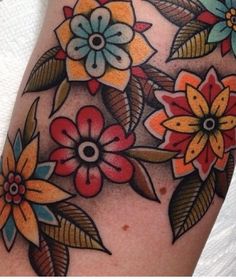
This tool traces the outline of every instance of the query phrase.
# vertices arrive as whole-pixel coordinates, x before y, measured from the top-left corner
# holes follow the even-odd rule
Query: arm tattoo
[[[199,75],[183,68],[172,76],[150,64],[150,59],[158,52],[148,40],[145,32],[153,27],[150,23],[138,21],[131,1],[78,0],[74,7],[64,7],[65,20],[54,30],[59,44],[48,51],[37,61],[30,75],[23,94],[56,88],[50,117],[50,140],[56,147],[50,150],[47,161],[40,161],[40,134],[38,130],[37,112],[40,96],[35,100],[28,112],[23,130],[18,130],[14,139],[7,139],[1,161],[0,190],[0,227],[5,248],[11,252],[18,232],[29,245],[29,260],[36,273],[43,276],[66,275],[69,267],[69,248],[90,249],[112,254],[104,245],[97,227],[94,222],[85,211],[71,201],[74,196],[52,182],[54,177],[73,177],[74,193],[85,199],[96,197],[102,190],[104,183],[127,184],[139,195],[151,202],[161,202],[159,185],[154,184],[148,170],[150,164],[166,164],[173,173],[173,181],[178,178],[178,183],[169,203],[169,218],[173,236],[173,243],[201,220],[209,208],[216,194],[220,199],[225,197],[234,169],[234,159],[232,150],[236,148],[236,75],[225,75],[209,64]],[[197,0],[147,0],[168,20],[179,27],[167,60],[199,58],[217,51],[216,47],[220,42],[222,57],[228,53],[236,55],[236,0],[217,1]],[[73,86],[80,88],[85,86],[92,97],[100,96],[103,103],[100,108],[91,104],[81,107],[68,116],[55,116],[65,104]],[[138,144],[137,131],[141,130],[148,143]]]

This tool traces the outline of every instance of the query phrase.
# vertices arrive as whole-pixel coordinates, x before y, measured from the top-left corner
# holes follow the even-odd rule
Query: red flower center
[[[6,203],[18,205],[22,202],[24,195],[26,191],[26,187],[25,186],[22,178],[19,174],[9,173],[9,174],[4,184],[5,199]]]
[[[100,156],[100,151],[98,146],[96,143],[89,141],[85,141],[81,143],[80,143],[78,147],[78,154],[81,159],[85,162],[90,163],[94,163],[98,161]]]

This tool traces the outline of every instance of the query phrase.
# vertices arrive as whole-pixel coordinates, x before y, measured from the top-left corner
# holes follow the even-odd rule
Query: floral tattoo
[[[176,59],[187,59],[203,57],[216,50],[218,43],[220,44],[222,57],[231,52],[236,56],[236,2],[233,0],[216,0],[212,1],[206,0],[190,0],[186,1],[176,0],[146,0],[154,5],[163,16],[176,25],[180,27],[180,28],[174,39],[169,56],[168,61]]]
[[[25,87],[23,95],[55,88],[49,126],[50,142],[56,146],[49,149],[47,161],[40,162],[40,132],[36,132],[38,128],[37,112],[40,97],[37,98],[29,109],[23,130],[19,130],[13,140],[7,139],[3,153],[0,167],[0,228],[6,249],[11,252],[18,232],[29,244],[29,260],[35,272],[41,276],[67,276],[69,264],[69,248],[90,249],[112,254],[104,245],[97,227],[92,219],[86,212],[71,201],[76,194],[82,199],[96,198],[102,190],[104,184],[124,184],[134,190],[136,194],[150,202],[160,203],[159,186],[154,183],[149,171],[149,165],[166,164],[173,175],[173,181],[178,178],[178,183],[169,202],[169,219],[173,237],[173,243],[198,223],[209,209],[215,196],[225,198],[234,169],[233,151],[236,147],[236,75],[231,74],[226,76],[212,66],[207,65],[199,74],[183,69],[171,75],[152,65],[152,56],[158,55],[157,50],[148,40],[148,30],[153,26],[148,22],[138,21],[132,1],[94,0],[78,0],[73,8],[65,6],[63,10],[65,19],[54,31],[59,44],[43,54],[32,70]],[[236,57],[236,0],[215,1],[199,0],[148,0],[160,14],[179,27],[167,60],[201,58],[216,50],[219,42],[222,56],[228,54]],[[79,108],[67,115],[54,117],[64,105],[73,86],[79,91],[82,85],[86,88],[90,98],[101,95],[102,107],[91,102],[85,106],[81,104]],[[75,191],[69,194],[63,187],[65,177],[72,177]],[[144,137],[148,137],[148,144],[138,144],[138,129],[142,129]],[[59,178],[59,186],[54,183],[54,178]]]

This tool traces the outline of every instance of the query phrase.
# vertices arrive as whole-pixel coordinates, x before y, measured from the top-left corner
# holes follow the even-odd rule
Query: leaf
[[[129,157],[143,161],[151,163],[161,163],[166,162],[173,158],[176,154],[176,153],[155,148],[141,147],[135,147],[126,151],[126,153]]]
[[[229,188],[234,171],[235,165],[234,158],[230,153],[229,158],[224,171],[216,171],[216,194],[220,197],[224,199],[225,198]]]
[[[69,81],[68,81],[66,77],[59,86],[55,94],[55,95],[53,103],[53,108],[50,116],[51,116],[57,112],[62,106],[65,102],[71,89],[71,85]]]
[[[42,230],[46,235],[62,244],[73,248],[88,249],[99,250],[105,252],[109,254],[110,252],[105,248],[99,235],[99,233],[92,219],[80,208],[68,202],[64,202],[53,206],[51,209],[57,217],[59,223],[58,227],[47,225],[42,225]]]
[[[45,237],[41,236],[40,243],[40,247],[34,246],[36,245],[31,244],[29,248],[29,259],[32,267],[38,276],[66,276],[68,271],[69,261],[69,252],[66,246]]]
[[[25,124],[24,128],[23,137],[23,141],[25,147],[29,142],[30,142],[34,135],[37,127],[37,116],[36,118],[37,110],[38,106],[39,98],[37,98],[32,105],[28,113]]]
[[[176,59],[183,59],[198,58],[207,55],[213,51],[217,47],[217,43],[208,43],[208,37],[210,29],[209,25],[201,22],[197,20],[193,20],[179,30],[175,37],[174,42],[171,48],[170,57],[169,55],[168,61]]]
[[[28,81],[25,88],[24,93],[31,92],[37,92],[50,89],[58,84],[66,77],[65,62],[64,60],[60,60],[55,58],[55,56],[60,49],[60,47],[54,47],[45,53],[38,61],[34,67],[31,73]]]
[[[143,197],[153,201],[161,202],[160,201],[157,195],[153,184],[150,176],[147,170],[143,164],[138,161],[134,159],[130,159],[134,167],[134,174],[132,179],[130,182],[130,184],[134,191]]]
[[[148,64],[146,64],[141,67],[150,80],[154,82],[159,88],[159,89],[163,89],[167,91],[174,91],[174,87],[175,83],[174,79],[170,77],[170,76],[158,69]]]
[[[173,243],[181,236],[189,230],[199,222],[205,214],[210,206],[213,200],[215,192],[215,175],[213,171],[204,182],[202,181],[197,173],[192,174],[185,177],[177,187],[171,199],[169,207],[169,216],[172,229],[173,233]]]
[[[178,26],[182,26],[186,25],[189,21],[193,20],[197,15],[199,15],[204,8],[198,0],[148,0],[148,2],[152,3],[163,16],[169,20],[169,21]]]
[[[139,122],[143,112],[144,105],[144,101],[141,86],[137,79],[133,76],[128,86],[124,92],[118,90],[113,88],[109,88],[106,90],[104,90],[103,96],[103,100],[107,108],[115,119],[122,125],[127,133],[133,131],[136,127]]]
[[[132,77],[127,89],[127,92],[129,100],[131,113],[131,120],[130,127],[129,131],[133,131],[136,127],[139,122],[143,112],[144,106],[144,100],[141,87],[139,82],[138,81],[135,77]]]
[[[138,79],[142,88],[144,95],[145,100],[148,105],[157,109],[161,109],[162,107],[162,106],[155,96],[155,92],[156,90],[160,90],[160,87],[151,80],[147,80],[140,78]]]

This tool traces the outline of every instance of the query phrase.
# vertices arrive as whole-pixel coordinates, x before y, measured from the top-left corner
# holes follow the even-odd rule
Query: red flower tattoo
[[[117,183],[126,183],[130,181],[133,175],[134,169],[132,164],[122,152],[133,146],[135,139],[134,132],[127,135],[121,125],[115,124],[105,128],[105,119],[101,112],[96,107],[90,106],[81,108],[77,115],[76,123],[67,118],[63,117],[58,118],[53,121],[50,127],[50,132],[51,136],[61,147],[53,151],[50,157],[52,161],[56,161],[55,173],[60,176],[69,176],[75,173],[74,182],[76,189],[81,196],[88,198],[93,197],[99,193],[103,185],[103,179],[106,178],[112,182]]]

